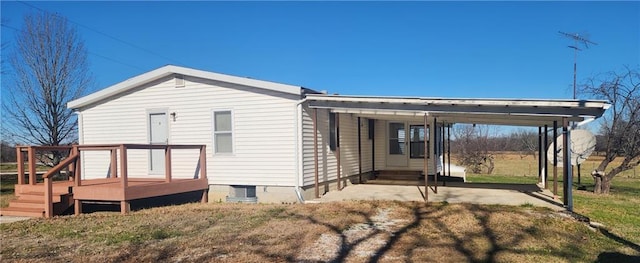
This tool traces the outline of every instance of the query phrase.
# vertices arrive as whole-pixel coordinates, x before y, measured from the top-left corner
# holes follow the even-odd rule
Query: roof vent
[[[175,86],[176,88],[180,88],[185,87],[185,83],[184,76],[180,75],[176,75],[175,78]]]
[[[227,202],[238,203],[257,203],[256,190],[256,186],[236,185],[232,185],[229,190],[229,194],[226,199]]]

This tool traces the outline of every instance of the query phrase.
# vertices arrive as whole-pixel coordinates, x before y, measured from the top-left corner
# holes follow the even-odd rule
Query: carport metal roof
[[[341,95],[307,94],[306,100],[310,108],[325,108],[340,113],[352,113],[360,116],[381,119],[392,119],[396,120],[403,119],[411,120],[426,115],[437,118],[438,122],[528,126],[538,127],[551,124],[555,121],[562,122],[563,118],[568,118],[569,121],[580,122],[601,117],[610,106],[608,102],[600,100],[515,99],[484,99],[450,98],[402,97],[347,96]]]
[[[563,141],[563,158],[564,189],[571,189],[572,173],[569,163],[570,157],[570,144],[568,126],[569,121],[574,122],[581,122],[593,120],[602,116],[611,105],[607,101],[597,100],[503,99],[473,99],[457,98],[385,97],[333,95],[319,94],[307,94],[305,99],[309,107],[313,109],[327,109],[337,113],[350,113],[373,119],[423,121],[426,128],[427,122],[427,117],[433,117],[440,123],[452,124],[459,123],[528,126],[541,127],[547,125],[557,128],[557,123],[562,123],[564,132]],[[572,190],[568,190],[563,196],[565,204],[569,210],[573,210]],[[428,183],[425,175],[425,201],[427,201]],[[428,170],[427,154],[424,158],[424,171]],[[316,167],[316,179],[318,172]]]

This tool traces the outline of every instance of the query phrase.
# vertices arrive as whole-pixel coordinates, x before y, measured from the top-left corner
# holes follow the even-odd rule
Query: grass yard
[[[320,204],[273,205],[269,204],[248,205],[218,203],[182,205],[141,210],[124,216],[111,212],[103,212],[61,217],[48,220],[36,219],[0,225],[0,262],[153,262],[162,261],[203,262],[375,262],[532,262],[640,262],[640,174],[637,169],[615,177],[611,195],[605,196],[594,195],[587,191],[574,191],[575,211],[605,225],[605,231],[597,231],[563,213],[525,205],[516,207],[511,206],[460,204],[381,201],[344,202]],[[514,154],[501,154],[496,156],[495,175],[466,175],[471,182],[536,183],[537,162],[530,156],[522,158]],[[597,160],[590,159],[583,166],[583,184],[591,191],[593,181],[588,172]],[[15,182],[3,177],[1,199],[5,201]],[[533,174],[527,170],[532,166]]]
[[[591,156],[581,167],[581,183],[588,189],[584,190],[577,190],[577,174],[574,180],[574,211],[586,216],[594,221],[602,223],[613,233],[636,244],[640,244],[640,197],[640,167],[627,171],[616,176],[612,182],[611,195],[596,195],[592,193],[594,181],[590,174],[597,166],[603,157],[599,156]],[[520,183],[533,184],[537,183],[537,161],[530,155],[522,159],[516,154],[497,154],[495,174],[491,175],[468,174],[467,179],[471,182],[512,183]],[[558,182],[558,194],[562,196],[562,169],[559,167]],[[525,170],[533,166],[533,174],[517,171]],[[552,180],[552,167],[550,166],[549,176]],[[552,181],[549,181],[549,189],[552,189]]]
[[[0,225],[2,245],[1,252],[3,262],[16,261],[43,262],[61,261],[82,262],[146,262],[169,261],[202,262],[280,262],[284,261],[321,262],[329,261],[366,262],[370,261],[393,262],[403,261],[424,262],[522,262],[526,261],[555,262],[590,262],[597,261],[622,262],[640,259],[640,252],[599,233],[563,214],[540,208],[437,203],[375,201],[353,202],[298,205],[250,205],[217,203],[184,205],[143,210],[124,216],[113,213],[84,214],[77,217],[60,217],[49,220],[37,219]]]
[[[15,198],[14,191],[14,187],[17,182],[17,177],[12,175],[0,175],[0,208],[6,207],[9,205],[9,201]]]

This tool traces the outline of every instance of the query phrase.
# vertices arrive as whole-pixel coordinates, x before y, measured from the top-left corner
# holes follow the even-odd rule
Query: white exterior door
[[[407,128],[407,124],[403,122],[389,122],[387,126],[387,143],[387,166],[391,167],[400,168],[406,168],[408,164],[408,151]]]
[[[166,113],[149,113],[149,132],[150,144],[168,144],[168,133],[167,118]],[[150,173],[155,174],[164,174],[165,166],[165,157],[164,150],[161,149],[157,150],[151,150],[149,159],[150,169]]]

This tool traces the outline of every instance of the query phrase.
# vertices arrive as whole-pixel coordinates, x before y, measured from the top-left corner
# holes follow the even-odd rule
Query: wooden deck
[[[73,206],[75,214],[80,214],[82,210],[82,202],[87,201],[119,202],[123,214],[130,210],[130,201],[140,199],[198,191],[202,191],[202,203],[207,201],[208,182],[206,174],[206,150],[204,145],[144,145],[124,144],[122,145],[79,145],[59,147],[27,146],[18,147],[18,183],[15,188],[16,200],[12,200],[9,207],[0,211],[0,215],[34,216],[49,217],[59,214]],[[167,172],[160,178],[147,175],[138,175],[134,177],[127,172],[127,153],[128,149],[165,149],[165,167]],[[80,164],[81,151],[102,151],[110,151],[112,171],[116,171],[120,167],[120,174],[114,173],[110,174],[108,178],[94,179],[81,179]],[[196,179],[171,178],[171,151],[182,149],[200,149]],[[44,183],[38,183],[35,176],[36,152],[41,151],[52,151],[69,150],[69,155],[56,166],[43,175]],[[52,181],[52,176],[65,169],[70,181]],[[28,183],[25,177],[24,156],[26,152],[29,166]]]
[[[137,199],[181,193],[207,189],[208,185],[206,178],[200,179],[174,179],[170,182],[167,182],[163,179],[143,178],[129,178],[128,187],[122,189],[120,180],[116,178],[109,178],[105,179],[100,179],[84,180],[82,185],[73,187],[73,193],[74,199],[81,200],[121,201],[125,201]]]

